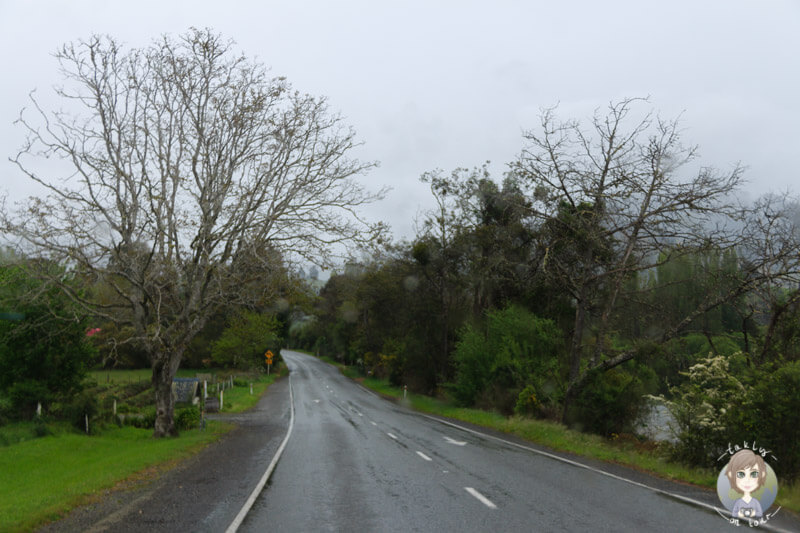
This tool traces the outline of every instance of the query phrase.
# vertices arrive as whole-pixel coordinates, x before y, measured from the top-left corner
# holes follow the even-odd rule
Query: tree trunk
[[[178,368],[182,352],[181,350],[170,353],[160,353],[155,356],[152,368],[152,383],[155,391],[156,417],[153,436],[157,438],[179,436],[174,423],[174,399],[172,393],[172,383]]]
[[[581,293],[581,297],[576,301],[576,311],[573,335],[569,355],[570,365],[569,382],[562,406],[562,423],[568,423],[569,418],[568,413],[569,405],[574,397],[575,391],[575,386],[580,376],[580,366],[582,355],[582,340],[586,313],[585,304]]]

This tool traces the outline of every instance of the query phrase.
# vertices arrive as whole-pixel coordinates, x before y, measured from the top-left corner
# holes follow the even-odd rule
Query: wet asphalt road
[[[336,369],[309,356],[285,350],[281,353],[291,370],[291,383],[294,391],[295,423],[288,445],[269,482],[242,525],[239,531],[369,531],[491,531],[502,532],[561,531],[737,531],[720,516],[643,488],[506,444],[494,439],[445,425],[378,398],[341,375]]]
[[[741,531],[713,512],[675,500],[657,492],[546,456],[531,449],[582,463],[660,490],[719,506],[715,492],[655,478],[620,466],[550,452],[524,441],[459,422],[458,428],[414,412],[372,394],[341,375],[338,370],[310,356],[284,350],[281,354],[291,369],[291,378],[275,381],[256,408],[240,415],[220,415],[239,426],[224,438],[150,483],[136,484],[129,490],[107,491],[104,497],[41,529],[46,532],[224,532],[230,526],[272,462],[290,426],[290,389],[294,397],[295,422],[284,452],[266,488],[258,495],[239,532],[372,532],[395,531],[455,532],[622,531]],[[784,510],[762,530],[800,531],[800,519]]]

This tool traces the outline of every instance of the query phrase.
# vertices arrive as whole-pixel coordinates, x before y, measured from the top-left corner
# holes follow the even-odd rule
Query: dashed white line
[[[422,452],[420,451],[416,451],[417,454],[423,459],[427,461],[432,461],[432,458],[431,458]]]
[[[398,439],[398,437],[391,433],[388,433],[387,431],[387,435],[393,439],[396,440]]]
[[[370,422],[372,425],[377,427],[377,423],[373,421],[370,421]]]
[[[498,507],[494,503],[479,492],[475,489],[471,487],[465,487],[465,490],[470,494],[477,499],[482,503],[491,509],[495,509]]]

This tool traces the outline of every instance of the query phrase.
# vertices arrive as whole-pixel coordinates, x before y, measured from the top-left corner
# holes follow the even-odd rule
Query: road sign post
[[[269,376],[273,358],[273,354],[269,349],[265,354],[265,358],[267,366],[267,373]]]

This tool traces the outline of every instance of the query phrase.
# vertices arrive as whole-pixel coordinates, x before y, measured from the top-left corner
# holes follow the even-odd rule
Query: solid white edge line
[[[491,439],[538,454],[549,457],[555,460],[602,474],[646,489],[664,496],[678,500],[688,504],[701,507],[707,510],[719,513],[721,509],[697,500],[643,484],[593,467],[552,454],[477,431],[461,426],[457,424],[412,410],[406,411],[470,433]],[[773,531],[777,533],[794,533],[768,523],[757,526],[764,530]],[[357,386],[376,397],[394,404],[377,393],[356,382]]]
[[[711,511],[720,512],[717,507],[697,500],[654,487],[607,472],[596,468],[543,451],[464,427],[454,423],[421,413],[416,413],[421,416],[452,427],[477,435],[491,439],[553,459],[574,466],[592,471],[654,492],[692,505],[699,506]],[[757,526],[762,529],[774,531],[778,533],[793,533],[789,531],[772,525],[766,524]],[[472,494],[471,489],[466,489]]]
[[[422,452],[420,451],[416,451],[417,454],[423,459],[427,461],[432,461],[432,458],[431,458]]]
[[[491,509],[497,509],[497,506],[490,500],[484,496],[479,492],[475,489],[471,487],[465,487],[465,490],[482,503]]]
[[[234,520],[226,530],[226,533],[235,533],[241,525],[270,477],[287,444],[292,432],[294,423],[293,392],[291,381],[291,373],[289,379],[290,401],[290,423],[287,433],[285,437],[264,474],[246,502]]]

